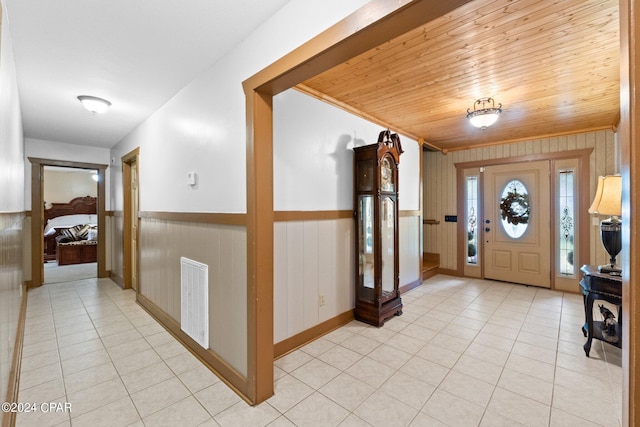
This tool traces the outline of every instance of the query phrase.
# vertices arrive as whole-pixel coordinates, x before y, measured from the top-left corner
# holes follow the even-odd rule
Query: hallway
[[[17,426],[252,426],[256,425],[429,426],[620,426],[622,378],[620,350],[595,340],[589,359],[584,356],[581,328],[584,317],[582,297],[531,287],[437,275],[403,296],[404,314],[379,329],[354,321],[275,362],[275,396],[255,408],[246,404],[136,304],[134,291],[123,291],[110,279],[93,279],[50,285],[29,291],[20,387],[20,403],[70,402],[72,412],[18,414]]]

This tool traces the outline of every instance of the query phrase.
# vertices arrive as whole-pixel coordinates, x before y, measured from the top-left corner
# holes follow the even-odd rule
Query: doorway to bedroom
[[[97,196],[98,170],[52,166],[44,166],[42,190],[43,194],[44,222],[43,284],[49,284],[78,281],[97,277],[97,245],[98,241],[97,224]]]
[[[27,281],[29,288],[38,287],[45,283],[45,257],[51,259],[55,257],[59,264],[79,264],[78,259],[91,260],[95,259],[94,277],[109,277],[106,268],[106,251],[105,238],[95,240],[95,243],[81,242],[66,246],[63,250],[59,251],[60,243],[71,243],[57,241],[54,236],[55,255],[45,250],[45,228],[50,218],[45,218],[46,208],[51,209],[55,207],[62,209],[49,216],[61,217],[67,215],[94,215],[85,219],[89,227],[79,227],[69,232],[69,239],[75,241],[78,236],[89,238],[97,229],[97,236],[106,236],[105,185],[105,172],[108,165],[57,160],[28,157],[31,167],[31,213],[30,218],[31,264],[31,280]],[[45,197],[45,169],[48,167],[70,168],[80,173],[92,174],[94,170],[97,176],[96,191],[96,197],[79,196],[59,205],[50,201],[50,208]],[[56,230],[65,228],[57,223]],[[67,224],[67,230],[74,226]],[[93,214],[88,212],[93,209]],[[65,207],[68,211],[64,212]]]

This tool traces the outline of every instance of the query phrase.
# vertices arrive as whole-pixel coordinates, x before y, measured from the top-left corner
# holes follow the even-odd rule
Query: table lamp
[[[588,211],[590,214],[609,215],[610,217],[600,222],[601,236],[602,243],[610,258],[609,264],[599,265],[598,272],[614,275],[621,275],[621,269],[616,263],[616,257],[621,250],[622,246],[621,239],[621,221],[619,217],[621,213],[622,189],[622,181],[620,175],[599,176],[596,193],[593,202]]]

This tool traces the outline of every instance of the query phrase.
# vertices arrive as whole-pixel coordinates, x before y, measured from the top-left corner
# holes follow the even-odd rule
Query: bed
[[[44,210],[44,261],[58,261],[59,265],[93,262],[97,261],[97,221],[96,198],[89,196],[75,198],[67,203],[52,203],[51,207]]]

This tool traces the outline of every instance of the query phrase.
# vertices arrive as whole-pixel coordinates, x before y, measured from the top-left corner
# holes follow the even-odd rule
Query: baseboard
[[[168,315],[154,303],[138,292],[136,301],[172,335],[196,357],[226,384],[238,394],[242,398],[250,404],[254,404],[248,396],[248,381],[230,365],[214,352],[211,350],[205,350],[189,336],[181,330],[179,323]]]
[[[449,275],[452,276],[461,277],[464,275],[460,274],[457,270],[448,269],[438,268],[437,274]]]
[[[276,359],[283,356],[296,349],[344,325],[348,323],[354,319],[354,309],[350,310],[323,322],[284,340],[279,342],[274,345],[274,358]]]
[[[423,281],[423,279],[419,279],[411,283],[405,285],[399,288],[400,293],[401,295],[421,285]]]
[[[124,287],[124,281],[122,277],[112,271],[109,271],[109,278],[117,284],[122,288]]]
[[[22,288],[22,297],[20,310],[13,353],[13,358],[9,375],[8,390],[4,402],[18,402],[19,385],[21,366],[26,318],[27,296],[27,288],[26,281]],[[15,426],[17,412],[3,412],[2,423],[2,427]]]

